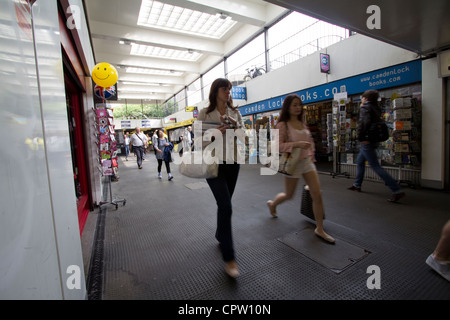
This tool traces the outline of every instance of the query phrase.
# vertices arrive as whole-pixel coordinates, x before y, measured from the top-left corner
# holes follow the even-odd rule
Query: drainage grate
[[[336,273],[340,273],[352,265],[366,257],[371,252],[367,250],[337,238],[335,244],[329,244],[322,240],[314,234],[314,230],[309,228],[308,228],[288,234],[276,240],[281,242],[309,258]]]

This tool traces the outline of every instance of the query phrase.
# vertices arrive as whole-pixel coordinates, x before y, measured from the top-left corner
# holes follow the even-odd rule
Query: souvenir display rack
[[[420,168],[421,158],[421,113],[420,100],[412,95],[404,95],[394,94],[389,98],[382,97],[380,103],[383,118],[390,130],[390,138],[379,144],[377,151],[379,156],[380,164],[387,169],[392,176],[396,178],[400,184],[407,184],[410,188],[415,188],[414,182],[408,179],[404,179],[405,176],[416,180],[417,172]],[[339,167],[342,163],[347,168],[356,164],[356,158],[359,151],[359,145],[356,134],[358,120],[359,116],[360,98],[354,98],[346,103],[346,112],[345,116],[341,113],[338,124],[338,117],[334,117],[331,121],[337,125],[329,129],[333,135],[333,139],[337,147],[337,152],[338,168],[334,170],[339,173]],[[345,126],[341,123],[345,120]],[[339,129],[339,133],[335,131]]]
[[[349,178],[350,174],[347,172],[341,172],[340,164],[345,151],[346,146],[347,142],[347,120],[347,114],[346,105],[347,99],[341,99],[338,101],[333,99],[332,110],[332,114],[327,119],[327,131],[331,134],[333,146],[333,172],[331,172],[331,176],[334,178],[337,176],[343,176]]]
[[[112,176],[118,174],[118,168],[117,157],[118,151],[117,146],[117,142],[115,138],[115,132],[113,122],[113,111],[107,104],[101,103],[97,103],[94,112],[97,120],[94,126],[96,127],[96,135],[98,148],[98,152],[99,169],[109,190],[110,197],[110,201],[102,202],[100,203],[101,207],[112,204],[118,209],[118,204],[121,203],[126,204],[126,199],[113,199],[112,193],[111,182]]]
[[[416,168],[420,167],[421,159],[421,139],[420,134],[421,130],[421,119],[420,104],[416,98],[406,97],[392,100],[393,118],[393,134],[392,132],[393,148],[391,163],[393,161],[399,168],[398,183],[405,183],[412,187],[416,187],[410,180],[403,180],[401,172],[403,168]]]

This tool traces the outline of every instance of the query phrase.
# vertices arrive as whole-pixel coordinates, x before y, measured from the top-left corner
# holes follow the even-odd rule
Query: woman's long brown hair
[[[293,94],[289,95],[284,99],[278,122],[284,121],[285,122],[289,121],[290,117],[290,113],[289,110],[290,106],[293,101],[293,100],[297,99],[299,100],[301,105],[303,106],[303,103],[300,97],[296,94]],[[303,122],[303,113],[304,111],[302,107],[302,111],[298,116],[298,120],[302,122]]]

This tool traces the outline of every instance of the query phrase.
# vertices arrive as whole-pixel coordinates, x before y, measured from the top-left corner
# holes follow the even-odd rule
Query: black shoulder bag
[[[375,117],[375,121],[372,121],[368,131],[368,137],[370,142],[375,143],[386,141],[389,137],[389,130],[384,120],[380,118],[377,119],[373,109],[371,109],[372,115],[373,115],[372,119],[374,119]]]

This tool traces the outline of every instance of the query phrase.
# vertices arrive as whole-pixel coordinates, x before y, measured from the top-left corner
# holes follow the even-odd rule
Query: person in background
[[[448,281],[450,281],[450,224],[450,220],[448,220],[442,229],[441,236],[434,251],[426,260],[426,264],[430,266],[434,270]]]
[[[296,170],[292,176],[284,176],[285,191],[277,194],[274,199],[267,201],[270,213],[274,218],[278,218],[276,207],[285,201],[291,199],[294,195],[299,180],[302,176],[309,188],[313,204],[313,210],[316,223],[316,227],[314,231],[317,236],[330,243],[335,243],[335,239],[324,231],[323,227],[324,207],[318,174],[314,162],[314,143],[310,132],[303,121],[303,103],[298,95],[293,94],[286,97],[283,103],[279,119],[276,127],[279,131],[279,152],[290,152],[294,148],[302,148]]]
[[[223,78],[218,78],[211,85],[209,96],[209,103],[208,107],[201,110],[198,116],[198,121],[210,121],[222,123],[215,128],[223,134],[223,152],[221,161],[218,171],[218,177],[206,180],[212,192],[217,204],[217,226],[215,234],[216,239],[219,241],[219,245],[225,265],[225,272],[231,277],[236,279],[239,275],[239,271],[235,256],[232,233],[232,198],[236,185],[239,173],[240,166],[237,162],[237,153],[236,146],[227,145],[225,135],[227,130],[239,129],[244,127],[241,115],[238,109],[232,105],[230,92],[233,84],[227,79]],[[234,159],[230,161],[226,157],[226,149],[234,146]]]
[[[185,150],[191,150],[192,146],[194,143],[194,133],[192,131],[192,127],[188,125],[187,130],[185,133],[185,139],[186,143],[185,144],[187,149]]]
[[[137,160],[137,164],[139,169],[142,169],[142,164],[144,152],[145,147],[147,139],[145,135],[146,134],[141,133],[139,127],[136,127],[136,132],[131,135],[130,140],[130,147],[132,144],[133,148],[134,153],[135,152]]]
[[[156,156],[157,153],[156,148],[157,144],[158,134],[158,129],[156,129],[153,134],[151,139],[152,141],[153,149]]]
[[[162,180],[161,169],[162,165],[163,161],[164,161],[166,169],[168,175],[168,179],[170,182],[173,178],[172,173],[171,175],[170,161],[167,157],[167,155],[165,158],[165,148],[170,146],[170,144],[166,137],[164,136],[164,132],[161,130],[157,130],[156,134],[157,134],[156,144],[154,145],[156,152],[156,157],[158,164],[157,170],[158,172],[158,178]]]
[[[401,189],[400,185],[382,168],[378,160],[376,150],[379,144],[375,143],[369,141],[369,130],[371,123],[380,118],[381,114],[381,110],[378,104],[379,91],[373,90],[366,90],[362,96],[357,129],[357,137],[360,142],[360,151],[357,157],[356,163],[357,165],[357,174],[352,186],[348,188],[350,190],[360,192],[364,177],[366,161],[377,175],[382,178],[387,186],[391,190],[392,194],[388,201],[392,202],[396,202],[405,196],[405,194]]]
[[[125,150],[125,160],[128,161],[128,156],[130,152],[130,139],[128,133],[129,132],[125,132],[124,136]]]

